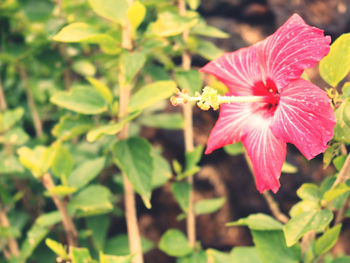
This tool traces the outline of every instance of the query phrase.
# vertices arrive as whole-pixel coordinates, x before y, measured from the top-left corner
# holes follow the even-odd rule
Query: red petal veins
[[[271,78],[276,84],[279,90],[288,85],[290,81],[299,79],[305,68],[310,68],[316,65],[329,51],[329,45],[331,40],[329,36],[324,36],[323,30],[307,25],[299,15],[294,14],[273,34],[266,39],[256,44],[257,55],[264,79]]]
[[[248,103],[233,103],[231,104],[225,104],[221,105],[220,113],[219,118],[211,132],[208,140],[206,149],[205,154],[208,154],[215,150],[224,146],[230,144],[237,142],[241,140],[241,135],[243,127],[249,122],[252,114],[250,106]]]
[[[272,131],[276,137],[287,142],[295,145],[308,160],[326,150],[327,146],[327,142],[331,140],[333,136],[333,130],[336,122],[334,113],[330,104],[330,100],[325,92],[313,84],[305,80],[301,79],[291,83],[281,91],[279,104],[275,112],[271,126]]]
[[[240,49],[234,52],[226,53],[222,56],[210,62],[200,69],[201,72],[209,73],[213,75],[226,85],[230,91],[234,95],[252,95],[252,88],[255,82],[261,80],[261,76],[258,63],[257,62],[256,51],[254,46],[251,47]]]
[[[245,134],[242,139],[242,143],[246,149],[252,163],[257,188],[260,193],[271,189],[275,194],[278,190],[280,185],[279,180],[281,173],[281,169],[286,156],[286,143],[276,138],[272,133],[269,127],[271,120],[265,119],[255,115],[256,120],[252,120],[249,126],[245,127]]]

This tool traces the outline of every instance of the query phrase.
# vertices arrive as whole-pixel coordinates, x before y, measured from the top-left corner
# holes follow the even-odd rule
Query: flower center
[[[267,79],[265,83],[263,81],[257,82],[254,84],[253,91],[253,95],[258,96],[264,96],[265,100],[261,103],[257,103],[253,106],[255,111],[260,112],[263,116],[267,117],[271,117],[274,113],[279,103],[280,97],[279,91],[278,90],[275,84],[271,79]]]

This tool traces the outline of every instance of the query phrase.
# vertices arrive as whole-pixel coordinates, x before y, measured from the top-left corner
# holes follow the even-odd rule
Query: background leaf
[[[252,230],[253,241],[259,254],[259,257],[263,263],[281,263],[281,259],[283,259],[283,263],[296,263],[300,262],[300,247],[297,245],[291,247],[287,247],[285,239],[282,231],[262,231]]]
[[[127,17],[127,13],[128,5],[126,0],[118,0],[118,1],[117,5],[116,2],[112,0],[89,0],[89,4],[90,4],[92,9],[99,15],[104,18],[112,21],[118,23],[125,24]]]
[[[114,156],[114,161],[126,175],[136,192],[140,194],[142,197],[146,206],[146,207],[150,208],[150,202],[152,185],[153,165],[153,159],[151,155],[151,145],[143,138],[138,137],[134,137],[127,140],[118,141],[113,148]]]
[[[334,41],[334,42],[331,46],[329,54],[320,61],[320,66],[319,70],[322,77],[328,84],[334,87],[349,73],[350,69],[350,33],[342,35]]]
[[[154,104],[159,101],[170,97],[175,92],[176,88],[176,84],[172,81],[158,81],[147,85],[143,87],[132,96],[129,103],[128,111],[131,112],[138,110],[142,110]]]
[[[193,251],[189,244],[187,239],[184,234],[180,231],[175,229],[170,229],[165,232],[161,238],[159,242],[159,249],[160,249],[167,254],[174,257],[181,257],[185,256],[189,254]]]
[[[79,113],[86,114],[99,114],[105,112],[107,109],[105,101],[96,90],[90,87],[82,86],[72,88],[70,92],[64,91],[58,92],[52,96],[50,101],[55,104],[59,106]]]
[[[315,232],[322,231],[330,223],[333,218],[333,214],[329,209],[325,209],[320,211],[315,211],[305,212],[298,215],[294,217],[283,227],[283,231],[285,235],[287,246],[291,246],[295,244],[303,235],[310,231],[317,231]]]
[[[270,216],[263,214],[259,213],[257,214],[252,214],[245,218],[242,218],[234,222],[227,223],[228,226],[239,226],[237,225],[243,226],[247,226],[252,230],[281,230],[283,225],[278,221]]]

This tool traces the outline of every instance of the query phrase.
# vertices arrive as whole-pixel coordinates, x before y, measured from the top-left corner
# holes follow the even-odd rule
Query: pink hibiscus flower
[[[308,160],[326,150],[328,141],[333,137],[333,129],[335,125],[335,116],[330,104],[330,100],[323,90],[311,83],[301,78],[304,69],[314,67],[329,51],[330,37],[323,34],[323,30],[307,25],[299,15],[295,14],[273,34],[266,39],[247,48],[243,48],[231,53],[227,53],[204,66],[200,71],[212,74],[228,87],[230,96],[265,96],[264,102],[222,104],[220,111],[219,118],[210,135],[205,153],[209,154],[214,150],[223,146],[241,141],[245,148],[252,162],[257,188],[261,192],[271,189],[275,194],[280,187],[279,179],[286,154],[286,143],[293,143]]]

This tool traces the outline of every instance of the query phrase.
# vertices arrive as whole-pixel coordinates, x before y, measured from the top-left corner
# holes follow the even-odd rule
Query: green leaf
[[[176,13],[167,11],[159,14],[158,13],[158,18],[155,22],[151,24],[151,29],[152,31],[156,36],[165,37],[175,36],[180,34],[185,31],[190,29],[192,27],[197,24],[198,20],[197,18],[182,16]]]
[[[86,185],[96,177],[98,176],[103,169],[105,164],[105,157],[101,157],[96,159],[86,161],[75,168],[71,174],[68,178],[68,185],[79,189],[85,186]]]
[[[184,125],[184,121],[183,116],[179,113],[160,113],[158,114],[154,114],[142,116],[143,117],[139,119],[139,121],[142,125],[163,129],[172,129],[170,130],[179,129],[183,129]]]
[[[350,82],[345,82],[342,88],[342,89],[343,94],[341,94],[345,97],[350,97]]]
[[[193,250],[189,244],[189,243],[185,235],[180,231],[176,229],[170,229],[164,233],[159,242],[159,249],[166,253],[167,255],[175,257],[182,257],[187,255],[191,253]]]
[[[304,200],[297,203],[290,209],[289,213],[291,217],[294,217],[302,213],[307,212],[318,210],[320,207],[319,201],[314,201]]]
[[[19,107],[12,110],[7,110],[0,112],[0,132],[3,132],[8,130],[18,122],[23,116],[24,112],[23,108]]]
[[[201,200],[196,203],[195,202],[194,211],[196,215],[207,214],[213,213],[217,211],[223,206],[225,202],[225,198],[221,197],[223,198],[216,198]]]
[[[212,42],[204,40],[200,40],[197,46],[196,50],[199,55],[208,60],[213,60],[217,58],[223,54],[223,51],[215,46]]]
[[[31,23],[35,24],[36,23],[41,24],[38,22],[44,22],[49,18],[52,13],[52,9],[54,8],[54,4],[50,2],[43,0],[39,0],[35,1],[35,5],[34,6],[32,1],[21,2],[21,11],[24,12],[25,16],[29,21],[26,23]]]
[[[147,85],[142,88],[135,93],[131,98],[128,107],[128,112],[132,112],[138,110],[142,110],[156,103],[161,100],[168,98],[176,91],[176,86],[175,82],[171,81],[158,81]]]
[[[224,263],[228,262],[237,263],[262,263],[261,259],[260,259],[256,248],[254,247],[234,247],[233,251],[231,253],[231,261],[214,261],[214,263]]]
[[[99,138],[104,135],[114,135],[121,131],[125,124],[129,122],[138,116],[141,112],[140,111],[136,111],[131,113],[127,116],[119,121],[118,123],[112,122],[106,125],[100,126],[89,131],[87,135],[87,141],[89,142],[93,142],[97,140]]]
[[[69,204],[69,207],[80,210],[84,215],[94,215],[98,214],[105,213],[113,209],[113,204],[111,203],[111,199],[112,195],[109,189],[103,186],[99,185],[91,185],[81,190],[77,195],[73,196]]]
[[[334,42],[331,46],[330,51],[327,56],[322,59],[319,66],[321,76],[328,84],[334,87],[349,73],[350,69],[350,33],[342,35],[334,41]]]
[[[183,70],[179,70],[175,71],[175,79],[180,88],[183,90],[185,89],[189,91],[191,95],[193,95],[197,92],[201,91],[203,85],[203,81],[201,76],[198,70],[197,70],[192,69],[187,71]]]
[[[93,262],[88,249],[86,248],[81,248],[71,247],[70,250],[70,257],[72,261],[72,263],[91,263]]]
[[[52,187],[49,191],[49,192],[58,196],[64,196],[72,194],[77,191],[77,189],[76,187],[72,187],[63,185],[58,185],[54,187]]]
[[[117,4],[114,0],[89,0],[89,3],[93,10],[99,15],[104,18],[120,24],[125,24],[127,20],[127,15],[128,5],[126,0],[118,0]]]
[[[283,230],[286,240],[288,248],[293,245],[305,234],[310,231],[314,231],[319,232],[326,228],[333,218],[333,213],[329,209],[325,209],[320,211],[313,211],[301,213],[294,217],[289,220],[287,224],[283,226]]]
[[[129,237],[125,234],[120,234],[118,235],[113,237],[108,240],[105,247],[105,253],[115,255],[126,255],[130,254],[128,238]],[[149,251],[154,248],[154,243],[151,241],[141,236],[141,240],[142,252],[145,253]]]
[[[73,87],[70,91],[61,91],[56,93],[51,97],[50,101],[55,104],[61,107],[83,114],[99,114],[107,111],[107,107],[104,98],[94,89],[90,87],[83,86]]]
[[[21,234],[17,228],[5,226],[0,226],[0,238],[18,238],[22,235]]]
[[[342,257],[340,257],[335,259],[330,263],[349,263],[350,261],[350,256],[344,256]]]
[[[122,50],[119,46],[119,42],[111,36],[100,32],[90,25],[80,22],[76,22],[78,23],[73,23],[66,26],[59,31],[53,38],[54,41],[69,43],[75,43],[77,42],[82,43],[95,44],[99,44],[103,52],[113,55],[118,53]]]
[[[113,97],[112,93],[108,87],[103,83],[101,81],[91,77],[88,77],[86,78],[89,82],[99,93],[105,100],[109,105],[111,105],[113,101]]]
[[[41,215],[36,219],[35,223],[41,227],[49,227],[58,223],[62,220],[62,219],[61,215],[59,211],[55,211],[47,213]]]
[[[69,260],[69,257],[66,251],[66,248],[60,243],[56,242],[56,241],[49,238],[46,238],[45,242],[48,247],[57,255],[60,257],[65,260]]]
[[[285,161],[283,164],[281,172],[284,173],[296,173],[298,170],[299,169],[295,166],[294,166],[291,164]]]
[[[31,171],[34,176],[38,178],[42,176],[46,171],[45,166],[44,168],[43,158],[44,152],[48,149],[42,146],[37,146],[33,149],[31,149],[27,147],[21,147],[17,152],[19,156],[19,160],[23,166],[24,166]]]
[[[329,229],[319,238],[317,240],[315,244],[315,251],[317,255],[320,255],[325,253],[329,251],[335,244],[336,243],[340,233],[342,225],[340,224],[337,225]]]
[[[146,57],[144,53],[138,52],[126,52],[122,54],[120,63],[121,67],[121,70],[123,74],[125,79],[124,80],[125,83],[130,83],[138,72],[141,70],[144,65],[146,61]]]
[[[110,224],[110,219],[109,217],[104,215],[99,215],[101,216],[95,216],[86,218],[86,225],[89,230],[91,230],[92,234],[92,240],[94,245],[96,249],[100,251],[104,251],[105,244],[109,226]]]
[[[88,41],[92,38],[96,38],[96,35],[100,35],[100,32],[99,32],[93,27],[85,23],[77,22],[79,23],[73,23],[66,26],[61,29],[59,33],[54,36],[53,39],[54,41],[67,42],[81,42]]]
[[[260,213],[256,213],[258,214],[252,214],[245,218],[242,218],[234,222],[227,223],[227,226],[248,226],[250,230],[281,230],[283,226],[281,223],[270,216]]]
[[[203,150],[203,145],[198,145],[190,152],[186,152],[185,155],[186,164],[185,168],[185,172],[188,171],[192,170],[195,166],[196,167],[202,156]]]
[[[171,177],[172,173],[170,165],[166,159],[158,153],[157,152],[153,150],[152,152],[153,162],[153,167],[154,167],[153,171],[152,180],[152,189],[159,187],[165,184]]]
[[[0,174],[7,174],[18,173],[22,173],[24,172],[24,168],[23,167],[16,157],[12,155],[10,156],[5,156],[1,154],[0,157]]]
[[[187,3],[192,10],[196,10],[199,6],[200,4],[200,0],[186,0]]]
[[[207,263],[208,261],[208,259],[206,254],[203,250],[199,250],[201,251],[195,252],[193,253],[184,257],[180,258],[177,259],[176,263]]]
[[[73,159],[70,153],[66,147],[65,147],[61,145],[63,144],[59,143],[54,147],[55,151],[54,156],[52,162],[52,170],[55,175],[59,178],[68,177],[71,173],[73,168],[74,162],[73,164]]]
[[[335,112],[336,120],[337,118],[337,123],[334,129],[334,139],[340,142],[344,142],[349,143],[350,141],[350,103],[349,99],[345,99],[339,107]]]
[[[77,73],[83,76],[94,76],[96,73],[96,68],[89,60],[85,59],[81,59],[73,62],[72,67],[73,70]]]
[[[228,253],[222,252],[221,251],[210,248],[206,250],[206,253],[208,257],[208,262],[215,263],[224,263],[231,262],[229,263],[235,262],[237,262],[232,260],[232,255]],[[248,263],[246,262],[244,261],[244,263]],[[256,261],[259,263],[261,262]],[[239,262],[241,262],[240,260]]]
[[[258,252],[260,258],[263,263],[281,263],[281,259],[283,259],[283,263],[300,263],[300,255],[301,253],[299,245],[296,245],[291,247],[287,247],[285,239],[282,231],[261,231],[253,230],[251,232],[253,237],[253,241],[255,245]]]
[[[338,171],[340,171],[344,164],[347,157],[346,155],[342,155],[338,156],[333,159],[333,163],[335,167]]]
[[[231,36],[227,33],[222,31],[221,30],[207,24],[205,20],[200,20],[200,22],[191,29],[191,33],[197,35],[208,37],[219,38],[228,38]]]
[[[26,143],[30,138],[28,134],[20,127],[15,127],[8,131],[4,136],[0,136],[0,143],[2,143],[10,145],[22,145]]]
[[[188,212],[189,199],[191,187],[190,186],[187,182],[174,182],[171,184],[171,188],[175,198],[183,212],[186,213]]]
[[[238,155],[243,154],[245,150],[244,149],[243,145],[239,142],[237,143],[236,143],[224,146],[223,148],[227,154],[232,155]]]
[[[315,201],[319,201],[321,197],[321,194],[318,186],[314,184],[310,183],[304,183],[297,191],[297,193],[298,197],[304,200]]]
[[[131,263],[132,259],[134,256],[135,255],[122,256],[106,255],[101,252],[100,253],[100,263]]]
[[[136,192],[140,194],[147,208],[151,206],[150,202],[152,187],[153,161],[151,154],[151,146],[147,140],[143,138],[139,137],[134,137],[127,140],[118,141],[113,148],[114,157],[114,161],[121,170],[125,173]]]
[[[129,21],[134,32],[135,32],[144,19],[146,14],[146,9],[144,5],[140,2],[139,1],[136,1],[128,8],[127,13],[127,17]]]
[[[322,167],[326,168],[328,167],[334,157],[335,156],[336,156],[339,151],[339,146],[340,148],[341,143],[333,143],[327,148],[323,155],[323,160],[324,166]]]
[[[350,187],[347,185],[343,183],[339,183],[335,188],[329,190],[324,194],[323,199],[329,202],[342,195],[345,193],[350,192]]]
[[[71,139],[79,135],[83,134],[92,128],[94,125],[91,119],[86,116],[81,116],[79,115],[75,116],[69,115],[65,115],[59,119],[59,121],[54,127],[52,131],[52,134],[56,137],[64,141],[67,140]]]
[[[59,212],[55,211],[56,212],[47,213],[39,216],[29,230],[27,231],[25,240],[21,243],[20,254],[17,259],[16,263],[23,263],[27,261],[27,260],[32,254],[35,249],[46,236],[50,232],[50,228],[61,220],[61,216]]]

